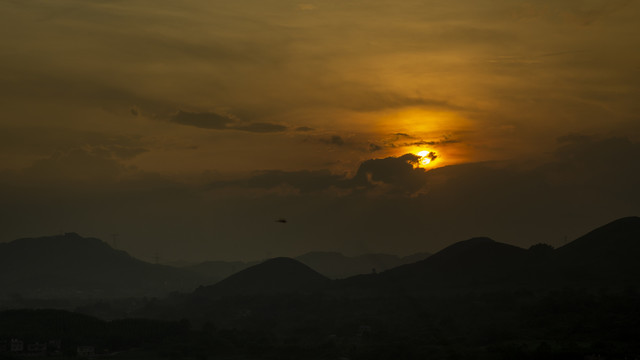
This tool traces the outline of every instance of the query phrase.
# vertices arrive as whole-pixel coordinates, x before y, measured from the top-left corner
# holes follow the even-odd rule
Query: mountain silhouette
[[[528,250],[495,241],[485,237],[469,239],[454,244],[421,261],[397,267],[376,275],[356,276],[340,282],[342,287],[350,287],[366,291],[374,289],[378,292],[427,293],[448,290],[481,291],[503,289],[529,288],[534,290],[557,289],[569,286],[587,288],[618,287],[637,287],[640,282],[640,217],[627,217],[612,222],[596,229],[566,245],[557,249],[541,244]]]
[[[348,277],[361,274],[368,274],[374,271],[381,272],[402,265],[418,261],[428,257],[431,254],[425,253],[414,254],[403,258],[393,255],[379,253],[365,254],[357,256],[349,257],[337,252],[326,252],[314,251],[296,257],[295,259],[307,265],[313,269],[326,276],[335,279]]]
[[[564,281],[574,281],[586,285],[608,286],[621,285],[637,286],[640,282],[640,228],[640,217],[626,217],[614,221],[598,228],[571,242],[557,249],[554,253],[555,266],[557,270],[557,276],[562,277]]]
[[[197,288],[196,296],[215,296],[261,294],[268,294],[296,292],[313,290],[326,283],[329,280],[324,276],[309,267],[294,259],[282,257],[267,260],[257,265],[250,267],[230,276],[222,281],[210,286]]]
[[[610,257],[624,258],[629,257],[636,257],[634,252],[640,251],[640,217],[626,217],[611,222],[594,230],[579,238],[557,249],[558,254],[570,258],[586,260],[593,260],[602,259]]]
[[[20,239],[7,243],[0,244],[0,292],[7,294],[18,294],[31,297],[106,297],[144,295],[158,295],[177,290],[185,290],[195,288],[201,280],[195,273],[162,265],[152,264],[133,258],[126,252],[114,249],[104,242],[95,238],[86,238],[72,232],[62,235],[46,237]]]
[[[228,326],[273,326],[285,324],[298,324],[300,317],[315,311],[325,311],[318,321],[325,324],[345,318],[352,322],[365,321],[356,316],[362,305],[371,307],[372,314],[368,321],[391,311],[403,312],[423,308],[427,320],[431,309],[422,305],[426,300],[450,310],[449,301],[466,306],[475,301],[491,303],[493,311],[514,310],[508,307],[517,299],[524,305],[548,297],[537,305],[541,309],[552,309],[560,302],[572,308],[575,295],[586,302],[594,300],[585,294],[597,292],[604,287],[615,285],[615,290],[629,290],[629,285],[638,287],[640,280],[640,266],[636,260],[640,254],[640,222],[638,218],[625,218],[613,222],[597,229],[556,250],[542,243],[532,246],[529,250],[481,237],[457,242],[423,260],[381,272],[354,276],[338,280],[330,280],[298,261],[290,258],[275,258],[243,270],[213,285],[199,288],[193,293],[147,306],[140,314],[151,317],[178,319],[185,317],[195,321],[210,321]],[[342,255],[334,253],[320,255],[340,259]],[[531,315],[539,312],[538,308],[531,308]],[[336,317],[325,323],[324,317]],[[492,322],[492,317],[488,316],[485,321]],[[307,305],[288,306],[294,303]],[[485,316],[479,309],[478,316]],[[319,310],[319,304],[325,307]]]
[[[521,269],[525,264],[528,257],[526,250],[518,247],[498,242],[486,237],[479,237],[455,243],[424,260],[395,268],[381,274],[382,278],[388,281],[406,284],[411,287],[448,287],[487,286],[513,280],[513,274]]]
[[[316,251],[312,251],[294,258],[316,271],[325,276],[332,279],[345,278],[360,274],[368,274],[374,271],[381,272],[401,265],[415,262],[426,258],[431,255],[428,253],[418,253],[403,257],[392,255],[379,253],[371,254],[365,254],[357,256],[346,256],[338,252]],[[261,263],[257,261],[246,262],[238,261],[206,261],[195,265],[179,266],[182,268],[196,273],[202,276],[204,280],[204,284],[213,284],[231,275],[249,267]]]
[[[232,261],[206,261],[198,264],[182,267],[182,268],[196,273],[203,277],[204,280],[203,285],[208,285],[213,284],[251,266],[260,263],[256,261],[252,262]]]

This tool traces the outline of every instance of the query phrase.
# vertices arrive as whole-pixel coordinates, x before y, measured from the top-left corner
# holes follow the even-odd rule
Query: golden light
[[[430,151],[424,150],[417,153],[415,154],[420,157],[418,161],[420,166],[424,166],[428,165],[432,161],[434,157]]]

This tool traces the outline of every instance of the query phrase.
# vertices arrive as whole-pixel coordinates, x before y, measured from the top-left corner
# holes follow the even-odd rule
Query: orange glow
[[[435,152],[425,150],[415,153],[420,157],[418,161],[419,166],[426,166],[430,164],[436,157]]]

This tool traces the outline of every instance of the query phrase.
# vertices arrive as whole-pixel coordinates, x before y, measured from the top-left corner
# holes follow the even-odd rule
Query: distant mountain
[[[375,306],[374,314],[381,314],[404,307],[420,309],[422,302],[461,301],[472,310],[475,302],[489,301],[507,310],[514,299],[522,297],[522,305],[539,296],[559,297],[571,304],[572,288],[585,294],[605,288],[619,291],[640,286],[640,263],[636,259],[640,257],[640,218],[625,218],[613,222],[595,230],[556,251],[549,245],[539,244],[526,249],[498,242],[486,237],[474,238],[456,243],[423,260],[377,273],[362,274],[339,280],[330,280],[298,261],[290,258],[275,258],[243,270],[211,286],[197,288],[194,294],[171,298],[146,307],[140,314],[153,317],[177,319],[184,317],[202,322],[206,320],[233,326],[253,321],[260,326],[282,324],[287,322],[294,323],[307,312],[318,311],[320,303],[324,306],[325,316],[352,318],[362,306]],[[312,253],[305,255],[307,261],[334,259],[337,263],[345,258],[337,253]],[[296,301],[307,304],[307,308],[287,305]],[[430,308],[426,307],[424,315],[429,319]],[[554,304],[541,303],[543,309]]]
[[[431,254],[425,253],[414,254],[403,258],[394,255],[384,254],[365,254],[353,257],[349,257],[337,252],[325,252],[313,251],[297,257],[295,259],[307,265],[313,269],[326,276],[334,279],[345,278],[356,275],[363,274],[368,274],[374,272],[381,272],[398,266],[415,262],[426,258]]]
[[[193,289],[200,284],[201,278],[195,273],[162,265],[152,264],[133,258],[125,252],[111,248],[107,243],[95,238],[85,238],[75,233],[68,233],[63,235],[37,238],[25,238],[0,244],[0,293],[5,295],[16,294],[27,297],[103,297],[157,295],[165,294],[171,291]]]
[[[488,238],[476,238],[456,243],[421,261],[391,269],[376,275],[356,276],[339,282],[339,287],[357,289],[362,293],[374,292],[431,293],[447,290],[479,291],[526,288],[534,290],[545,289],[556,289],[568,286],[584,288],[631,287],[640,287],[640,217],[630,217],[617,220],[594,230],[555,251],[551,246],[539,245],[527,250],[514,246],[494,241]]]
[[[474,238],[456,243],[446,248],[424,260],[387,271],[383,275],[395,278],[408,277],[414,277],[441,282],[449,282],[458,280],[462,278],[472,278],[476,281],[484,281],[496,276],[501,277],[505,271],[521,264],[526,257],[527,251],[519,247],[497,242],[489,238]]]
[[[256,265],[243,270],[211,286],[203,287],[198,288],[194,295],[203,297],[234,295],[265,294],[296,292],[312,290],[326,283],[328,279],[314,270],[298,261],[290,258],[281,257],[268,260]]]
[[[203,285],[209,285],[214,284],[225,278],[226,278],[250,266],[251,263],[247,263],[240,261],[207,261],[194,265],[186,266],[182,268],[196,273],[203,277],[204,280]]]
[[[416,293],[440,291],[444,289],[460,289],[484,287],[488,288],[511,282],[518,281],[517,275],[527,266],[529,257],[527,250],[507,244],[497,242],[488,238],[475,238],[464,241],[458,242],[423,260],[394,268],[376,275],[358,276],[340,282],[342,287],[352,287],[364,289],[376,289],[383,292],[408,293]]]
[[[356,275],[384,271],[405,264],[411,263],[422,260],[431,255],[428,253],[420,253],[414,254],[404,257],[399,257],[395,255],[383,254],[365,254],[357,256],[349,257],[337,252],[331,252],[313,251],[296,257],[295,259],[310,267],[321,274],[332,279],[344,278]],[[199,274],[205,280],[204,284],[213,284],[229,276],[247,268],[261,263],[258,261],[244,262],[240,261],[207,261],[194,265],[192,264],[179,267]]]

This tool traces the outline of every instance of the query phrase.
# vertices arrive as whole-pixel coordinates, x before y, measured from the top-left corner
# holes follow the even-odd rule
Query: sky
[[[557,247],[610,220],[640,214],[640,28],[640,0],[463,0],[459,1],[323,0],[305,2],[282,0],[207,1],[121,0],[0,0],[0,199],[0,241],[70,232],[101,238],[142,259],[181,260],[251,260],[277,256],[295,256],[311,250],[327,250],[353,254],[381,252],[403,255],[423,251],[433,252],[455,242],[479,235],[526,248],[541,241]]]

